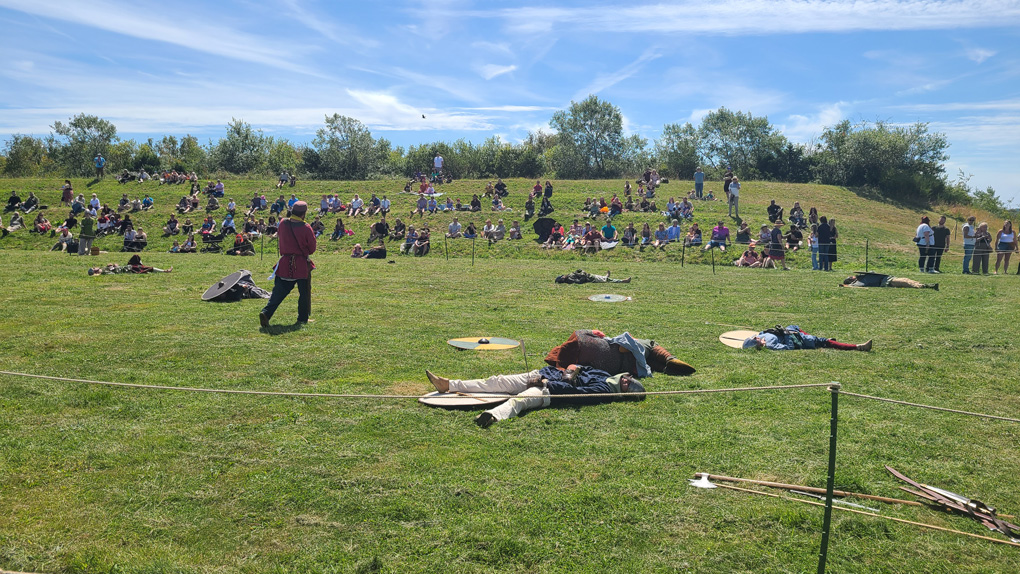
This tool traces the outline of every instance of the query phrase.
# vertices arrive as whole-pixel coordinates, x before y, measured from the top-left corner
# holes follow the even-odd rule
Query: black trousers
[[[278,307],[283,301],[288,296],[296,285],[299,293],[298,308],[298,323],[307,323],[309,319],[311,310],[311,294],[310,279],[302,279],[290,281],[276,276],[274,286],[270,299],[262,311],[268,318],[272,317]]]

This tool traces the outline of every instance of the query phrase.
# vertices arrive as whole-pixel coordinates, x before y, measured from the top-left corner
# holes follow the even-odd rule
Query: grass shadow
[[[288,325],[269,325],[268,327],[260,328],[260,332],[273,336],[281,335],[297,331],[305,327],[306,325],[302,323],[295,323]]]

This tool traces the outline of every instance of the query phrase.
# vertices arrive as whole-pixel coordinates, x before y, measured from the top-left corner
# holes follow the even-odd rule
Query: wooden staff
[[[781,489],[786,490],[798,490],[818,494],[826,494],[826,489],[821,488],[774,482],[707,474],[709,480],[714,480],[728,482],[740,482]],[[884,502],[902,504],[913,506],[925,506],[919,502],[843,491],[834,490],[833,495],[841,497],[848,497],[850,496]]]

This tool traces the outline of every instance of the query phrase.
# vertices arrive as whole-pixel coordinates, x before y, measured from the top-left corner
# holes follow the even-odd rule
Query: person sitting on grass
[[[342,238],[346,235],[346,229],[344,224],[341,218],[337,218],[334,229],[330,237],[330,241],[337,241]]]
[[[774,223],[778,220],[782,220],[783,211],[784,211],[782,207],[777,204],[774,199],[772,199],[769,206],[767,206],[767,215],[769,222]]]
[[[789,221],[800,228],[805,229],[807,228],[807,221],[803,210],[799,203],[800,202],[795,202],[789,213]]]
[[[52,231],[52,225],[42,212],[37,214],[37,215],[33,223],[33,232],[36,233],[43,234]]]
[[[790,223],[789,230],[785,236],[786,248],[792,251],[798,251],[803,241],[803,234],[795,223]]]
[[[179,241],[178,240],[174,240],[172,245],[168,252],[169,253],[174,253],[176,254],[181,252],[181,246]]]
[[[604,238],[601,232],[596,227],[592,226],[589,230],[588,228],[581,239],[580,245],[584,253],[593,254],[598,253],[601,247],[602,242]]]
[[[321,220],[320,216],[315,216],[312,223],[310,225],[315,237],[317,238],[324,232],[325,228],[325,224]]]
[[[611,242],[616,240],[617,233],[617,229],[612,224],[612,220],[607,217],[605,224],[600,231],[604,242],[605,241]]]
[[[418,235],[412,247],[412,254],[415,256],[424,256],[428,254],[430,250],[430,232],[429,228],[426,224]]]
[[[734,261],[734,265],[738,267],[743,267],[756,268],[761,266],[761,257],[753,245],[750,245],[736,261]]]
[[[387,251],[383,239],[379,239],[377,245],[374,246],[365,251],[362,258],[369,259],[385,259],[387,255]]]
[[[862,344],[852,344],[839,342],[833,339],[815,336],[809,334],[802,330],[796,325],[789,325],[785,329],[779,326],[759,332],[756,336],[749,337],[743,342],[742,349],[760,349],[765,348],[779,351],[801,349],[817,349],[830,348],[840,350],[870,351],[872,347],[872,339]]]
[[[143,265],[140,259],[140,255],[136,254],[131,256],[127,264],[128,272],[132,273],[141,274],[154,272],[163,273],[167,273],[172,272],[173,267],[170,267],[165,270],[154,267]]]
[[[554,221],[546,241],[542,245],[543,248],[547,249],[555,247],[562,247],[565,239],[565,231],[562,225],[558,222]]]
[[[390,232],[389,237],[392,240],[402,240],[406,234],[407,228],[400,218],[397,218],[394,223]]]
[[[427,202],[426,211],[431,215],[437,214],[438,209],[438,204],[436,199],[434,195],[429,195]]]
[[[411,211],[410,216],[413,217],[416,213],[421,217],[423,217],[427,208],[428,202],[424,195],[419,195],[414,208]]]
[[[459,222],[458,218],[454,217],[452,221],[449,225],[446,235],[447,238],[452,238],[456,239],[462,236],[461,229],[462,231],[462,226]]]
[[[63,228],[57,238],[57,242],[51,249],[51,251],[70,252],[69,248],[74,239],[72,234],[69,229]]]
[[[746,221],[741,221],[741,222],[735,236],[734,243],[741,244],[749,244],[751,241],[751,229]]]
[[[126,193],[124,193],[118,203],[117,210],[118,212],[122,212],[127,211],[131,209],[131,201]]]
[[[529,195],[526,201],[525,206],[525,211],[524,216],[526,220],[529,219],[535,215],[535,210],[534,195]]]
[[[270,215],[272,216],[281,215],[287,208],[287,201],[282,193],[278,198],[272,205],[270,208]]]
[[[207,213],[211,213],[211,212],[219,209],[220,207],[218,200],[215,196],[211,195],[208,197],[208,201],[205,210]]]
[[[553,212],[554,210],[549,198],[543,196],[541,203],[538,214],[539,217],[543,217]],[[508,210],[511,208],[505,208]]]
[[[654,234],[654,239],[652,246],[661,250],[669,243],[669,235],[664,223],[660,222]]]
[[[236,256],[255,256],[254,246],[247,234],[236,234],[233,247],[226,252],[227,255]]]
[[[353,247],[350,257],[353,258],[359,258],[363,257],[364,253],[363,249],[360,243],[356,243]]]
[[[370,233],[368,241],[372,242],[378,239],[383,239],[389,236],[390,231],[390,227],[384,216],[379,221],[370,226]]]
[[[187,238],[182,246],[181,245],[180,253],[197,253],[197,244],[195,239],[194,234],[188,234]]]
[[[413,225],[409,225],[407,229],[404,242],[400,248],[400,252],[403,254],[411,253],[414,245],[417,240],[418,234]]]
[[[713,228],[710,240],[708,244],[702,249],[707,250],[718,247],[721,251],[725,252],[727,242],[729,238],[729,230],[725,225],[723,221],[719,219],[717,226]]]
[[[523,235],[521,230],[519,221],[514,220],[510,228],[507,232],[507,235],[510,240],[519,240],[523,239]]]
[[[150,195],[146,195],[146,197],[142,200],[141,205],[141,209],[146,211],[151,210],[154,206],[154,199]]]
[[[684,244],[687,247],[697,246],[702,244],[702,233],[698,223],[692,223],[691,227],[685,237]]]

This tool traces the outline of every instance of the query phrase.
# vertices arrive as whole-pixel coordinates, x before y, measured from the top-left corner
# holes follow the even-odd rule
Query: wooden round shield
[[[419,402],[431,406],[447,408],[463,408],[488,407],[497,405],[509,399],[510,395],[498,393],[443,393],[436,391],[419,398]]]
[[[500,350],[511,349],[519,346],[520,342],[509,338],[491,337],[467,337],[448,340],[448,344],[462,350]]]
[[[732,348],[741,348],[745,340],[750,337],[758,335],[758,331],[744,330],[734,330],[722,334],[719,337],[720,342]]]
[[[247,272],[242,270],[231,274],[212,285],[202,296],[202,300],[207,301],[211,300],[225,293],[237,284],[238,282]]]
[[[626,296],[615,294],[596,294],[588,297],[589,300],[597,302],[620,302],[632,299]]]

